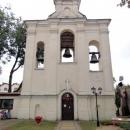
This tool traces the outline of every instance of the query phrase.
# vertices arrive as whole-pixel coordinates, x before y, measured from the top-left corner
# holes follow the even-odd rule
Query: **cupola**
[[[51,15],[50,14],[49,18],[81,18],[86,17],[84,15],[79,12],[79,9],[81,0],[54,0],[55,8],[56,11]]]

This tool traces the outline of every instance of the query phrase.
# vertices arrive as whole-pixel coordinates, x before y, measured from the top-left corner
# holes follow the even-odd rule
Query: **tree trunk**
[[[9,82],[8,85],[9,83],[8,93],[11,93],[12,91],[12,83],[13,73],[18,69],[15,69],[18,59],[18,54],[17,54],[14,64],[10,72],[9,78]],[[18,66],[17,68],[19,68]]]
[[[13,74],[13,70],[11,70],[9,77],[9,84],[8,93],[11,93],[12,91],[12,80]]]
[[[21,90],[23,81],[22,81],[17,89],[18,90],[13,91],[15,92],[19,92]]]

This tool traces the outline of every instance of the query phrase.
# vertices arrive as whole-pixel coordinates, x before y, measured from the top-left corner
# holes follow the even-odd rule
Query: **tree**
[[[10,61],[13,57],[14,61],[14,63],[11,69],[9,76],[9,87],[8,92],[12,92],[11,91],[12,80],[14,72],[18,70],[24,63],[25,50],[26,34],[26,29],[21,19],[19,18],[15,18],[14,15],[9,8],[0,8],[0,61],[5,64],[5,63]]]
[[[6,7],[7,8],[0,8],[0,61],[3,63],[5,63],[5,60],[8,60],[11,58],[9,54],[8,56],[8,48],[9,44],[12,40],[12,37],[11,36],[13,32],[13,30],[15,26],[15,19],[13,15],[10,11],[10,9]],[[4,59],[4,60],[1,58],[4,58],[2,57],[6,58]],[[4,57],[4,56],[6,56],[6,57]]]
[[[125,86],[126,89],[130,89],[130,85],[128,84],[126,85]]]
[[[127,4],[129,9],[130,7],[130,0],[121,0],[121,1],[118,5],[122,7],[123,6]]]
[[[16,26],[16,30],[14,31],[13,38],[14,38],[12,43],[10,44],[9,48],[9,52],[12,52],[10,53],[15,59],[15,60],[10,72],[9,79],[9,87],[8,91],[9,93],[11,92],[12,80],[14,72],[18,70],[24,63],[25,51],[26,35],[26,30],[23,24],[24,23],[18,22]]]
[[[117,108],[116,113],[117,116],[120,116],[120,114],[119,110],[121,106],[121,95],[120,88],[117,86],[115,94],[115,104]]]

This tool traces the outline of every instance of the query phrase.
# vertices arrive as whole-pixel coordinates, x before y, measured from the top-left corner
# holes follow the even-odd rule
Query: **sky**
[[[119,81],[119,76],[123,76],[124,78],[124,84],[130,84],[130,33],[130,10],[126,6],[122,7],[117,7],[117,3],[118,4],[120,0],[81,0],[80,11],[82,13],[89,19],[101,19],[108,18],[112,19],[112,20],[109,26],[109,31],[110,31],[109,35],[111,52],[112,64],[113,73],[113,77],[115,77],[117,84]],[[0,0],[0,6],[4,7],[5,6],[9,6],[15,14],[17,17],[21,17],[24,20],[37,20],[45,19],[56,10],[53,1],[54,0]],[[1,76],[0,74],[0,83],[4,82],[8,82],[8,74],[10,70],[11,63],[10,63],[3,66],[3,72]],[[21,69],[14,75],[13,82],[21,82],[22,78],[22,73]]]

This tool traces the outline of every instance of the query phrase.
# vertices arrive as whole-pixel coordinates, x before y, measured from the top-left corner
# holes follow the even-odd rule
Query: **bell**
[[[42,55],[40,55],[37,57],[37,61],[43,63],[44,61],[44,59]]]
[[[67,48],[65,50],[65,54],[64,52],[63,57],[68,58],[72,57],[71,53],[70,55],[70,50],[71,49]]]
[[[44,61],[44,50],[40,48],[38,48],[36,55],[37,61],[41,63],[45,62]]]
[[[98,61],[97,57],[95,53],[92,53],[90,63],[94,64],[99,62],[99,59]]]

